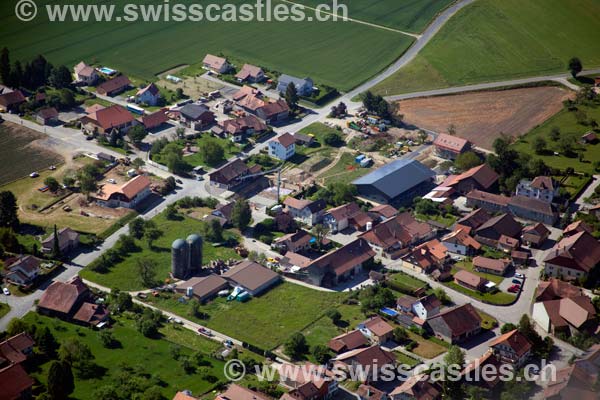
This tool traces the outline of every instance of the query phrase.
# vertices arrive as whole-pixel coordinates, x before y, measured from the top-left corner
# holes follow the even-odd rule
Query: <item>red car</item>
[[[516,285],[516,284],[508,288],[508,292],[515,293],[519,291],[520,289],[520,285]]]

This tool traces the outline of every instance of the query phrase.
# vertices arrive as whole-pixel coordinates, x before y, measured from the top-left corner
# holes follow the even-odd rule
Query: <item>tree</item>
[[[311,353],[317,362],[319,364],[323,365],[327,363],[331,357],[331,355],[327,346],[321,345],[316,345],[311,348]]]
[[[60,258],[61,254],[59,239],[57,228],[56,224],[54,225],[53,240],[53,244],[52,257],[56,259]]]
[[[101,342],[103,346],[104,347],[108,349],[112,348],[116,346],[117,342],[112,333],[112,332],[106,329],[104,329],[100,331],[98,335]]]
[[[504,334],[509,332],[515,329],[517,329],[517,326],[511,323],[505,323],[501,328],[501,333]]]
[[[562,152],[565,156],[571,156],[573,153],[573,143],[571,138],[567,137],[562,137],[559,143],[559,146]]]
[[[50,176],[44,180],[44,184],[47,186],[50,191],[54,193],[55,192],[60,188],[59,182],[54,177]]]
[[[65,176],[62,182],[64,186],[68,188],[72,187],[75,183],[75,179],[71,176]]]
[[[457,132],[457,129],[455,125],[453,124],[449,124],[447,128],[447,133],[452,136],[455,136]]]
[[[231,214],[231,218],[232,224],[236,227],[241,231],[245,230],[251,221],[252,215],[251,209],[248,201],[244,199],[239,199],[241,200],[236,200],[233,206]]]
[[[342,316],[340,312],[336,309],[332,309],[334,308],[327,310],[326,314],[331,320],[334,325],[337,325],[341,320]]]
[[[177,88],[175,92],[176,97],[179,99],[183,99],[184,97],[184,93],[182,88]]]
[[[58,347],[58,343],[48,327],[44,326],[45,327],[37,329],[34,338],[38,349],[45,355],[50,358],[53,358]]]
[[[444,361],[446,372],[449,376],[457,376],[463,368],[465,361],[465,355],[461,349],[457,345],[453,345],[448,348],[449,349],[444,357]],[[443,383],[443,390],[445,394],[444,398],[449,398],[453,399],[458,398],[463,398],[461,391],[461,386],[460,382],[449,379],[445,379]]]
[[[284,97],[287,104],[290,109],[294,111],[297,109],[299,98],[295,84],[292,82],[287,86],[286,91]]]
[[[394,341],[397,343],[402,343],[408,340],[409,338],[408,333],[405,328],[400,327],[396,327],[395,329],[394,327],[393,333]]]
[[[8,82],[10,87],[18,88],[22,86],[24,78],[24,74],[22,66],[22,64],[17,60],[14,64],[13,68],[10,71],[9,81]]]
[[[155,283],[157,265],[155,261],[149,258],[141,258],[143,259],[138,259],[136,263],[139,277],[141,284],[146,287],[152,287]]]
[[[30,328],[29,324],[26,322],[18,318],[15,318],[11,319],[6,329],[6,332],[9,337],[14,336],[23,332],[29,332]]]
[[[145,225],[146,223],[144,219],[140,217],[138,217],[134,219],[129,223],[129,231],[130,235],[139,240],[140,238],[141,240],[144,235],[145,229]]]
[[[176,220],[178,217],[177,208],[175,204],[170,204],[166,207],[165,211],[165,215],[166,219],[171,220]]]
[[[147,135],[147,132],[143,125],[135,125],[135,126],[131,128],[127,131],[127,135],[131,142],[132,143],[137,147],[140,145]]]
[[[144,238],[146,239],[149,248],[152,248],[153,246],[154,241],[161,237],[163,233],[162,231],[157,228],[153,221],[147,221],[145,225]]]
[[[308,349],[308,344],[304,335],[299,332],[295,332],[284,344],[284,353],[292,359],[296,360],[300,359],[303,355],[307,353]]]
[[[536,154],[540,155],[545,153],[547,149],[547,145],[545,139],[540,136],[536,136],[533,141],[532,146]]]
[[[560,136],[560,128],[555,126],[555,127],[552,128],[550,132],[549,137],[551,141],[556,142],[559,140]]]
[[[71,72],[63,64],[53,70],[50,79],[50,84],[57,89],[61,89],[70,87],[72,80]]]
[[[132,162],[132,166],[138,169],[145,165],[145,164],[144,160],[139,157],[136,157]]]
[[[0,227],[7,227],[15,229],[19,227],[17,200],[13,193],[9,191],[2,191],[0,194]]]
[[[96,191],[97,189],[97,185],[96,178],[86,173],[82,173],[79,177],[80,188],[82,193],[83,193],[87,196],[91,193]]]
[[[463,351],[457,345],[453,345],[448,348],[448,350],[444,358],[444,362],[446,366],[454,365],[458,365],[462,368],[465,362],[465,355]]]
[[[467,151],[457,156],[455,161],[454,166],[461,171],[465,171],[472,168],[482,164],[483,160],[475,153],[472,151]]]
[[[10,83],[10,75],[11,71],[9,51],[5,46],[0,52],[0,82],[7,86],[12,86]]]
[[[326,237],[329,234],[330,230],[328,226],[321,224],[317,224],[312,228],[311,232],[316,238],[319,249],[323,248],[322,247],[322,242]]]
[[[568,69],[570,72],[573,78],[575,79],[579,73],[583,70],[583,66],[581,61],[578,57],[574,57],[569,60],[568,67]]]
[[[74,379],[71,367],[68,362],[52,361],[48,369],[47,382],[47,390],[52,400],[66,400],[73,391],[74,389]]]
[[[336,132],[329,132],[324,135],[323,140],[326,145],[334,147],[338,147],[342,145],[344,142],[341,136]]]

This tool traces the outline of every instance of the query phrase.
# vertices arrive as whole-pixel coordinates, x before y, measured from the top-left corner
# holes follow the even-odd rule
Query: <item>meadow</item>
[[[348,8],[350,18],[405,31],[413,33],[419,33],[423,31],[431,20],[440,12],[450,4],[455,0],[358,0],[347,1],[342,0],[337,4],[345,4]],[[299,0],[295,2],[314,7],[320,4],[331,4],[331,1],[317,0]]]
[[[275,71],[301,76],[310,76],[317,82],[347,91],[382,70],[407,49],[413,40],[410,36],[352,22],[318,22],[314,21],[292,22],[139,22],[135,23],[117,22],[77,22],[49,23],[45,15],[25,25],[14,16],[14,3],[2,2],[0,6],[1,21],[3,28],[0,32],[0,43],[8,45],[13,60],[27,61],[39,54],[46,56],[52,63],[72,66],[82,60],[90,63],[106,65],[142,79],[155,80],[157,74],[180,65],[200,63],[206,53],[222,54]],[[119,11],[128,0],[114,0]],[[50,0],[38,1],[38,9],[43,10]],[[179,3],[191,3],[191,0],[183,0]],[[249,0],[234,0],[234,4]]]
[[[596,0],[531,0],[527,1],[511,0],[478,0],[460,11],[450,19],[411,63],[373,89],[380,94],[395,94],[492,81],[497,81],[548,74],[567,73],[567,61],[575,55],[581,59],[585,68],[589,69],[600,66],[600,43],[597,39],[600,35],[600,2]]]

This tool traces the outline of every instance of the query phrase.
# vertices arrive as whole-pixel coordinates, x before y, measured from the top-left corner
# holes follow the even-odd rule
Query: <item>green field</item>
[[[111,267],[109,271],[105,273],[94,272],[88,268],[81,270],[80,275],[85,278],[104,286],[128,291],[139,290],[144,288],[140,281],[136,262],[141,259],[150,258],[158,264],[156,278],[161,281],[167,278],[171,268],[171,243],[178,238],[185,238],[190,234],[199,232],[201,222],[185,216],[180,220],[167,220],[162,213],[152,219],[164,234],[154,244],[151,250],[145,241],[137,241],[140,251],[129,254],[125,259]],[[210,260],[221,259],[239,259],[239,257],[231,247],[213,247],[211,243],[205,241],[203,248],[203,264],[207,264]],[[224,235],[233,235],[233,233],[224,232]]]
[[[413,39],[406,35],[352,22],[289,22],[139,22],[135,23],[121,22],[78,22],[48,23],[46,15],[40,16],[33,22],[23,24],[14,15],[14,3],[3,1],[0,5],[1,22],[0,43],[8,45],[13,60],[27,61],[39,54],[45,55],[52,63],[72,66],[82,60],[111,67],[142,79],[154,80],[156,74],[173,68],[179,65],[200,63],[206,53],[222,54],[244,62],[260,65],[270,70],[301,76],[310,76],[317,82],[347,91],[385,68],[409,47]],[[117,16],[128,0],[114,0]],[[40,14],[46,4],[56,4],[56,1],[37,1]],[[248,2],[255,5],[251,0],[236,0],[229,3]],[[191,4],[193,0],[181,0],[180,4]]]
[[[454,282],[448,282],[443,284],[448,287],[473,298],[490,304],[501,305],[507,305],[515,301],[516,296],[512,294],[500,291],[495,293],[491,293],[487,292],[483,293],[476,291],[471,290],[460,285]]]
[[[479,0],[464,8],[447,22],[431,41],[420,53],[414,61],[374,88],[380,94],[394,94],[491,81],[498,81],[523,77],[567,72],[567,61],[574,56],[579,57],[587,69],[600,66],[600,14],[600,0],[530,0],[526,1],[512,0]]]
[[[189,389],[195,394],[205,393],[213,388],[215,384],[202,380],[199,375],[185,373],[179,362],[172,357],[170,349],[174,344],[181,346],[183,355],[193,355],[197,350],[209,356],[217,347],[214,343],[202,338],[190,331],[182,329],[176,330],[171,326],[166,326],[160,329],[161,339],[146,338],[137,331],[133,321],[122,317],[117,317],[117,322],[112,330],[113,336],[120,342],[121,347],[109,349],[103,347],[99,338],[98,332],[56,319],[30,313],[25,316],[24,320],[39,327],[48,326],[59,343],[68,338],[75,338],[89,346],[97,364],[105,373],[97,378],[89,379],[75,379],[75,390],[70,399],[95,399],[94,393],[99,387],[114,385],[118,379],[118,366],[125,364],[132,367],[137,367],[159,379],[165,384],[158,387],[166,398],[172,398],[178,390]],[[223,362],[211,358],[210,373],[218,378],[220,382],[225,382],[223,375]],[[31,374],[44,384],[49,363],[43,363],[39,369]]]
[[[592,129],[590,126],[585,126],[577,123],[575,116],[575,112],[571,112],[565,109],[561,111],[543,123],[515,142],[514,147],[517,150],[541,159],[549,166],[563,170],[570,167],[579,172],[592,174],[597,173],[594,169],[594,162],[600,160],[600,143],[582,145],[578,143],[581,136]],[[575,151],[584,156],[581,160],[577,157],[568,157],[561,155],[553,155],[553,152],[560,152],[559,145],[560,140],[556,141],[551,140],[549,136],[551,131],[556,127],[560,129],[560,137],[567,137],[571,139]],[[545,138],[549,152],[544,155],[536,155],[532,147],[534,139],[539,136]],[[595,106],[578,106],[578,109],[586,114],[588,118],[600,121],[600,104]],[[570,184],[577,187],[577,182],[571,182]]]
[[[346,0],[342,0],[337,3],[348,5],[349,17],[355,19],[400,30],[416,33],[422,32],[433,18],[438,13],[453,2],[455,0]],[[331,1],[315,0],[297,0],[295,2],[314,7],[320,4],[331,3]]]
[[[334,182],[350,183],[355,180],[370,172],[375,168],[372,167],[362,168],[355,160],[355,156],[351,153],[343,153],[337,163],[322,175],[319,175],[319,178],[324,179],[325,185]]]
[[[462,269],[484,278],[498,285],[504,280],[503,276],[487,273],[480,272],[475,270],[472,261],[460,261],[455,264],[452,268],[452,275]]]
[[[5,315],[10,311],[10,307],[9,305],[4,303],[0,303],[0,318],[1,318]]]
[[[223,298],[218,298],[200,307],[200,311],[208,314],[209,318],[204,320],[189,316],[190,303],[182,304],[175,299],[181,296],[168,296],[164,294],[157,298],[149,297],[148,302],[163,309],[193,320],[210,328],[268,350],[274,349],[285,341],[292,333],[300,331],[322,317],[326,310],[337,307],[347,295],[340,293],[334,293],[318,291],[291,283],[284,282],[258,297],[253,298],[245,303],[234,301],[228,302]]]

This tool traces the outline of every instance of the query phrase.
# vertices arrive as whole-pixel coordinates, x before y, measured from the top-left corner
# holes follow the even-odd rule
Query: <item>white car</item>
[[[116,184],[116,180],[111,178],[107,180],[107,182],[112,184]]]
[[[39,177],[39,173],[37,172],[33,172],[28,175],[32,178],[34,178]]]
[[[4,287],[3,289],[3,293],[8,296],[9,295],[11,294],[8,288]]]
[[[524,279],[526,277],[523,274],[519,273],[515,273],[514,276],[516,278]]]

